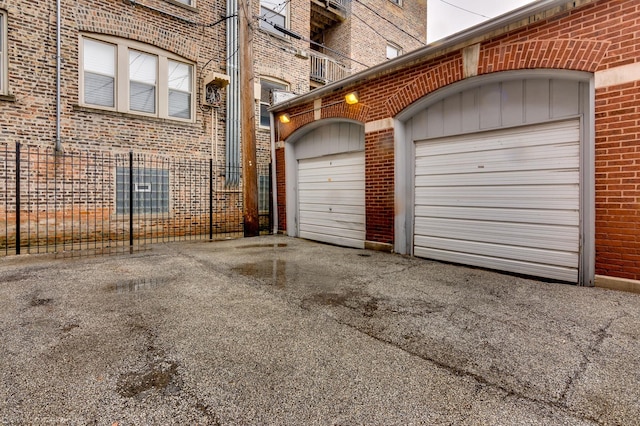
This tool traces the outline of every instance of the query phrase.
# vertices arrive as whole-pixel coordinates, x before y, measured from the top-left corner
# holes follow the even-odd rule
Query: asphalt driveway
[[[280,424],[286,425],[419,424],[637,424],[640,417],[640,295],[544,282],[391,254],[335,247],[287,237],[273,236],[220,242],[171,243],[138,254],[75,259],[28,256],[0,259],[0,423],[5,424],[105,425],[186,424]]]

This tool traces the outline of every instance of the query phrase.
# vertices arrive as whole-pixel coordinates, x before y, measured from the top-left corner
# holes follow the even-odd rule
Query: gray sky
[[[428,44],[435,41],[492,18],[500,15],[534,1],[530,0],[428,0],[427,37]]]

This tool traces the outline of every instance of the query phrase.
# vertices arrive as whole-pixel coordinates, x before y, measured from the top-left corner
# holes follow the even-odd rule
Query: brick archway
[[[475,75],[480,75],[498,72],[507,71],[534,69],[556,69],[595,72],[604,58],[611,42],[605,41],[557,39],[553,40],[538,40],[494,46],[489,45],[480,49],[478,62]],[[464,79],[462,54],[441,64],[428,68],[394,93],[386,102],[386,107],[390,116],[395,116],[411,104],[436,90]]]

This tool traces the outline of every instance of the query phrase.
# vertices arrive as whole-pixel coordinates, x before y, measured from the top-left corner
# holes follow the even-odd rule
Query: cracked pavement
[[[455,424],[543,424],[547,425],[634,424],[640,416],[640,295],[547,282],[386,253],[337,247],[279,236],[226,241],[175,243],[149,246],[149,250],[131,255],[61,259],[44,256],[0,258],[0,424],[96,424],[103,425],[176,424]]]

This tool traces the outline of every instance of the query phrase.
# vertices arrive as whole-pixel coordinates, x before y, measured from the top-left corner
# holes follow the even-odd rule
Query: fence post
[[[16,224],[16,255],[19,255],[21,250],[21,226],[20,213],[21,209],[20,200],[20,149],[21,145],[18,141],[16,144],[16,153],[15,157],[16,167]]]
[[[213,187],[214,183],[213,174],[213,158],[210,158],[209,161],[209,239],[212,240],[213,238]]]
[[[129,241],[131,248],[133,245],[133,208],[134,207],[133,198],[134,191],[133,184],[133,151],[130,151],[129,154]]]

